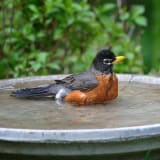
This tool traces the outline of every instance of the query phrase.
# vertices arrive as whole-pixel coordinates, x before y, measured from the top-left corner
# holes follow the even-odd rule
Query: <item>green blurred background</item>
[[[151,1],[137,0],[132,1],[124,0],[58,0],[1,0],[0,5],[0,79],[36,75],[43,75],[63,73],[77,73],[85,70],[90,64],[97,51],[103,48],[112,48],[116,55],[124,55],[128,58],[124,62],[115,66],[115,71],[119,73],[148,74],[160,75],[160,55],[159,51],[160,37],[160,25],[159,21],[160,9],[160,0],[154,0]]]

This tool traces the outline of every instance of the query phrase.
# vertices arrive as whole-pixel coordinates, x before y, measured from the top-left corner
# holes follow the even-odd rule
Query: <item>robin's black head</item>
[[[116,57],[114,53],[111,51],[107,49],[102,49],[104,50],[100,50],[97,54],[93,61],[92,67],[98,71],[102,72],[104,74],[108,74],[113,72],[113,64],[120,61],[124,59],[124,57],[122,56]]]

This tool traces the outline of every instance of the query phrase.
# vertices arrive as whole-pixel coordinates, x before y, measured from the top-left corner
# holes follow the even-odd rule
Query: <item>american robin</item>
[[[113,73],[113,65],[118,62],[123,60],[125,58],[124,56],[120,56],[116,57],[112,51],[106,49],[102,49],[104,50],[99,51],[93,60],[91,67],[86,71],[79,74],[70,75],[61,80],[55,80],[55,83],[44,87],[31,88],[21,89],[16,91],[11,95],[21,98],[27,98],[48,97],[53,97],[57,100],[63,100],[66,102],[72,102],[78,104],[92,104],[103,103],[109,100],[111,100],[117,97],[118,95],[118,81],[117,77],[115,73]]]

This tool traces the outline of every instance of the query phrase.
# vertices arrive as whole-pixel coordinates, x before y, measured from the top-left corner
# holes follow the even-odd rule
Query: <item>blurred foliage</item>
[[[143,34],[142,40],[143,44],[142,42],[144,61],[144,66],[145,64],[144,72],[147,73],[151,72],[149,73],[159,74],[160,76],[160,55],[159,51],[160,37],[160,25],[159,21],[160,9],[159,10],[160,5],[160,1],[154,0],[150,1],[146,1],[145,3],[146,11],[146,15],[148,19],[148,25],[145,29],[144,36]]]
[[[83,0],[79,1],[67,0],[29,0],[25,1],[17,0],[1,0],[0,5],[0,20],[0,35],[3,39],[0,39],[0,78],[18,77],[23,76],[52,74],[63,73],[76,73],[85,70],[90,64],[97,50],[104,48],[111,48],[118,55],[125,55],[128,59],[115,67],[115,72],[132,73],[143,73],[143,61],[140,41],[143,29],[147,24],[146,18],[143,15],[145,11],[144,7],[141,5],[133,5],[129,6],[119,3],[123,1],[112,2],[112,1],[107,2],[103,1],[100,3],[97,1],[91,1]]]

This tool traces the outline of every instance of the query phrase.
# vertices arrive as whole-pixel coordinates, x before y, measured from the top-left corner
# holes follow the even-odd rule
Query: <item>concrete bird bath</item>
[[[0,158],[7,157],[11,159],[23,156],[23,158],[32,156],[32,159],[36,158],[40,159],[44,157],[54,158],[73,159],[75,155],[77,159],[102,159],[105,157],[112,160],[120,157],[124,159],[144,159],[145,155],[151,151],[153,158],[160,156],[160,78],[154,77],[130,75],[118,75],[119,79],[119,96],[117,99],[106,104],[81,107],[76,107],[71,104],[58,105],[51,99],[27,100],[29,99],[18,99],[8,96],[12,91],[19,88],[34,87],[47,84],[52,83],[54,79],[60,79],[65,76],[59,75],[55,76],[49,76],[33,77],[5,80],[0,80]]]

